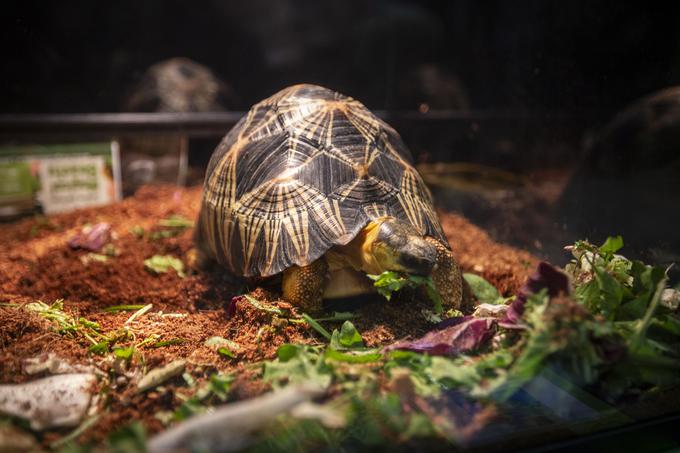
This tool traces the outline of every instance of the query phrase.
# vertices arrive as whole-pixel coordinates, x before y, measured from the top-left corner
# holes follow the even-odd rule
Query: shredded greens
[[[426,277],[400,273],[392,271],[386,271],[378,275],[368,274],[367,276],[374,281],[374,285],[379,293],[390,301],[393,292],[397,292],[405,287],[414,288],[424,288],[428,296],[434,305],[434,310],[437,314],[442,313],[443,310],[441,297],[438,292],[431,277]]]
[[[144,265],[147,270],[157,274],[169,272],[171,270],[175,270],[175,271],[179,277],[185,277],[183,262],[179,259],[168,255],[153,255],[151,258],[144,260]]]
[[[516,299],[504,299],[492,285],[477,276],[465,276],[479,302],[511,305],[516,318],[499,319],[463,317],[443,329],[461,330],[474,321],[480,326],[479,335],[494,336],[476,351],[450,355],[452,348],[431,347],[428,354],[400,349],[371,350],[364,347],[360,333],[348,322],[332,333],[328,345],[320,347],[285,345],[279,348],[279,358],[263,363],[265,379],[277,386],[311,380],[332,390],[337,396],[325,404],[344,415],[345,423],[343,429],[329,429],[319,422],[287,419],[272,427],[260,445],[261,449],[288,447],[305,438],[306,445],[322,446],[391,444],[422,437],[456,441],[463,427],[453,419],[436,415],[437,401],[450,391],[462,392],[472,412],[482,412],[491,408],[517,405],[518,395],[531,401],[529,412],[540,409],[567,418],[578,404],[585,404],[598,415],[591,429],[628,420],[612,406],[617,401],[647,392],[658,392],[680,384],[680,313],[661,302],[667,282],[665,270],[617,255],[623,244],[621,237],[612,237],[599,247],[581,240],[569,248],[574,257],[563,273],[546,264],[540,265],[537,273]],[[373,277],[377,290],[387,298],[404,287],[419,287],[423,282],[395,273],[385,273]],[[460,336],[431,333],[419,340],[408,343],[428,348],[428,341],[459,340]],[[587,425],[579,425],[579,430],[587,432]]]
[[[475,274],[468,273],[464,273],[463,277],[470,287],[471,290],[476,299],[481,303],[494,304],[504,304],[506,300],[501,295],[499,291],[490,283],[482,277]]]

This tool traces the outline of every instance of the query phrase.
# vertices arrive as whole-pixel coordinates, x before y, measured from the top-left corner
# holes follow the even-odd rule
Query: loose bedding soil
[[[208,273],[188,272],[182,279],[174,271],[155,275],[144,268],[143,261],[154,255],[171,255],[187,263],[192,249],[192,229],[188,228],[175,237],[151,239],[148,233],[161,230],[158,222],[173,215],[195,219],[200,203],[201,188],[144,187],[135,196],[113,205],[47,217],[33,218],[1,226],[0,255],[0,346],[0,383],[19,383],[37,378],[25,373],[24,360],[51,353],[70,364],[94,365],[105,371],[115,366],[111,354],[101,356],[87,352],[91,343],[81,336],[71,337],[57,333],[52,324],[35,314],[5,304],[22,304],[40,300],[48,304],[63,298],[66,312],[100,323],[102,332],[111,332],[122,327],[132,312],[105,312],[106,308],[114,305],[153,304],[153,309],[129,325],[137,340],[156,334],[160,340],[175,340],[181,343],[161,347],[141,348],[133,363],[147,370],[181,358],[187,361],[186,370],[199,382],[217,370],[236,373],[238,377],[230,392],[230,400],[248,398],[268,390],[267,385],[256,379],[257,368],[253,363],[275,357],[277,348],[284,343],[319,343],[319,336],[305,324],[278,322],[272,325],[272,315],[257,309],[243,299],[231,299],[247,291],[254,297],[290,312],[291,307],[279,298],[276,288],[245,288],[229,279],[217,268]],[[440,212],[442,225],[456,257],[464,271],[480,274],[506,295],[514,294],[535,266],[538,259],[528,253],[495,242],[483,231],[459,215]],[[93,428],[80,437],[80,441],[101,440],[113,429],[139,419],[150,433],[164,429],[156,414],[160,411],[172,411],[181,404],[181,396],[187,392],[185,381],[178,377],[149,392],[135,394],[134,378],[118,377],[106,394],[106,410]],[[383,345],[399,339],[421,335],[432,327],[419,312],[431,304],[410,295],[389,302],[377,295],[347,304],[328,305],[327,311],[353,311],[357,317],[353,321],[369,347]],[[112,227],[112,243],[118,254],[104,262],[83,260],[89,251],[71,249],[66,243],[85,225],[108,221]],[[240,346],[234,358],[224,357],[203,343],[211,336],[220,336],[236,342]],[[47,432],[41,437],[44,443],[59,439],[68,430]],[[147,234],[143,238],[132,232],[141,226]]]

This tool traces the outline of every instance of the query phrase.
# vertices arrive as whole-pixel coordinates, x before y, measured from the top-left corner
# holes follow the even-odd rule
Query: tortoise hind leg
[[[199,246],[189,249],[188,255],[189,255],[188,263],[190,268],[202,271],[207,271],[211,269],[215,266],[217,262],[212,258]]]
[[[208,251],[208,246],[205,237],[205,233],[203,229],[204,221],[203,222],[204,212],[202,208],[200,211],[198,223],[194,230],[194,234],[193,238],[194,246],[188,251],[188,264],[191,269],[198,271],[207,271],[213,268],[217,264],[217,260]]]
[[[463,300],[463,282],[461,270],[454,258],[452,252],[437,240],[431,237],[424,238],[435,247],[437,251],[437,263],[436,267],[432,273],[432,279],[442,299],[442,303],[445,309],[453,308],[456,309],[462,309],[465,304]]]
[[[283,298],[290,303],[298,307],[302,312],[321,312],[322,304],[323,289],[327,277],[328,267],[326,261],[323,257],[307,266],[293,266],[284,271],[282,284]]]

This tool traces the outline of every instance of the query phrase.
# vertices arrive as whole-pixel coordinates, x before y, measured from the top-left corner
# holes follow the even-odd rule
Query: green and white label
[[[34,145],[0,147],[0,214],[12,215],[22,212],[27,212],[39,205],[46,214],[62,212],[84,207],[103,205],[120,199],[120,175],[117,148],[110,143],[81,143],[79,144],[38,146]]]

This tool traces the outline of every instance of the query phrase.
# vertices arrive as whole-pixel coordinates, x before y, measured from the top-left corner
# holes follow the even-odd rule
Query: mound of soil
[[[172,343],[161,347],[141,347],[132,364],[147,370],[181,358],[187,361],[186,371],[199,381],[216,370],[238,374],[229,397],[236,400],[266,392],[267,386],[252,378],[256,362],[274,357],[279,346],[284,343],[319,343],[318,335],[306,325],[289,323],[270,312],[259,310],[243,298],[233,298],[245,292],[286,312],[296,310],[281,299],[277,288],[245,288],[235,283],[217,268],[207,273],[188,272],[184,278],[173,271],[156,275],[144,268],[144,260],[154,255],[170,255],[189,263],[192,246],[192,228],[187,228],[174,235],[153,234],[163,230],[158,221],[174,215],[195,219],[200,203],[201,188],[146,187],[130,198],[117,204],[46,217],[38,217],[3,226],[0,247],[0,351],[0,383],[16,383],[36,379],[24,371],[24,360],[51,352],[71,364],[92,364],[104,370],[117,366],[109,355],[101,356],[89,352],[90,343],[81,335],[59,334],[50,321],[16,306],[40,300],[48,304],[63,298],[65,312],[99,323],[102,332],[114,332],[125,324],[132,312],[106,312],[107,306],[153,304],[152,310],[128,325],[135,338],[120,343],[128,346],[145,338]],[[442,225],[456,257],[464,271],[480,274],[506,295],[515,293],[539,260],[529,253],[496,243],[482,230],[458,215],[441,212]],[[151,433],[163,429],[156,413],[176,409],[187,386],[180,376],[151,391],[137,395],[130,379],[118,376],[102,403],[106,408],[96,427],[83,434],[79,440],[101,440],[112,429],[135,419],[140,420]],[[353,311],[357,317],[353,321],[369,347],[383,345],[402,338],[417,336],[432,328],[424,317],[413,315],[431,304],[408,295],[389,302],[376,295],[348,305],[328,305],[328,311]],[[90,259],[87,250],[72,250],[67,243],[84,225],[108,222],[112,229],[113,255],[103,262]],[[222,355],[203,343],[212,336],[221,336],[238,344],[235,359]],[[46,432],[40,440],[47,442],[63,435],[62,431]]]

